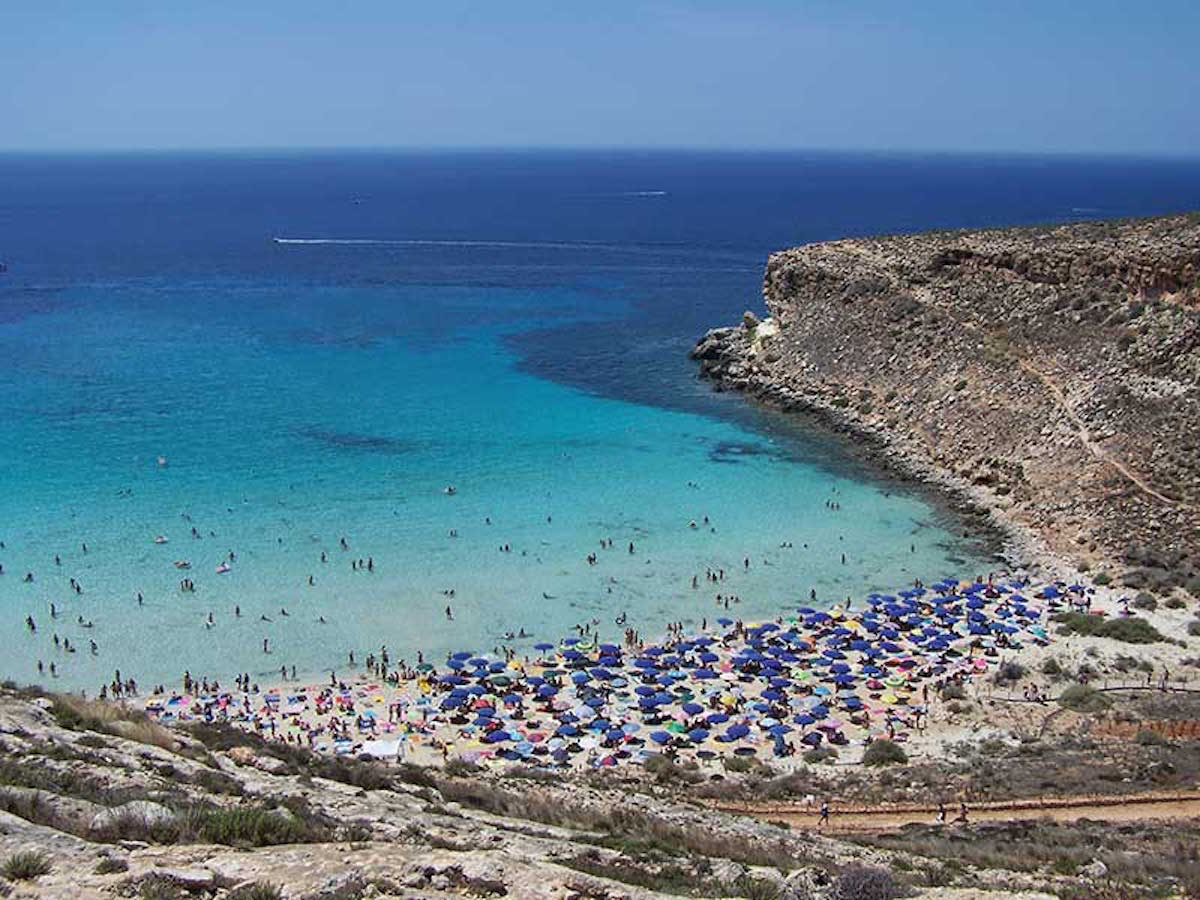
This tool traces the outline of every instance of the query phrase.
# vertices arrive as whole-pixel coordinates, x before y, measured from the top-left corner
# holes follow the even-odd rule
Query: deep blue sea
[[[798,243],[853,235],[1159,213],[1200,207],[1200,163],[1069,158],[548,151],[544,152],[167,154],[0,156],[0,410],[0,622],[7,636],[0,676],[93,689],[117,668],[147,684],[192,674],[268,676],[283,664],[313,675],[386,643],[395,659],[458,648],[488,651],[523,627],[520,649],[596,620],[603,636],[620,637],[616,616],[652,636],[668,622],[726,615],[715,594],[737,596],[728,615],[748,619],[777,614],[816,594],[825,603],[922,578],[973,574],[988,567],[979,545],[920,495],[871,475],[838,444],[698,382],[686,352],[708,327],[736,322],[745,308],[761,311],[760,278],[768,252]],[[726,570],[723,584],[706,583],[705,568]]]

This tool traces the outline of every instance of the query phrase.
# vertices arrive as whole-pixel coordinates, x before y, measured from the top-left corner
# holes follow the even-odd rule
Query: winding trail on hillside
[[[1024,372],[1043,386],[1055,404],[1067,419],[1083,448],[1099,462],[1112,467],[1144,494],[1168,506],[1176,506],[1181,504],[1157,491],[1145,480],[1091,439],[1087,425],[1074,410],[1061,386],[1049,375],[1040,370],[1022,356],[1008,350],[1004,353]],[[959,327],[986,339],[988,334],[977,325],[964,319],[952,308],[946,304],[938,303],[929,287],[914,287],[911,294],[922,304],[936,309],[956,322]],[[870,253],[864,248],[852,242],[845,242],[844,248],[868,260],[878,269],[886,272],[889,267],[887,261]]]
[[[1084,796],[992,802],[968,803],[970,824],[1008,822],[1035,819],[1067,823],[1086,819],[1113,822],[1126,822],[1200,818],[1200,792],[1150,793],[1106,797]],[[833,833],[875,832],[897,830],[909,825],[936,825],[937,806],[919,805],[896,805],[878,808],[855,807],[840,809],[831,803],[830,823],[821,831]],[[720,802],[712,804],[713,808],[766,821],[784,822],[793,827],[816,831],[818,823],[818,805]],[[958,814],[957,802],[947,802],[947,827],[961,827],[950,821]]]
[[[1106,451],[1090,438],[1086,424],[1075,412],[1069,403],[1063,390],[1050,376],[1042,372],[1025,360],[1017,358],[1017,363],[1021,370],[1039,380],[1051,395],[1057,405],[1072,424],[1078,438],[1086,450],[1100,462],[1110,465],[1145,494],[1169,506],[1177,505],[1175,501],[1155,490],[1151,485]]]

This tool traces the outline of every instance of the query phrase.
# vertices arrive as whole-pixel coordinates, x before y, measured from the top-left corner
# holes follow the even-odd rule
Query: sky
[[[743,0],[739,2],[576,2],[572,0],[425,0],[256,0],[193,2],[182,0],[0,0],[0,150],[179,148],[453,147],[653,147],[1067,152],[1200,156],[1200,2],[1196,0],[1030,0]]]

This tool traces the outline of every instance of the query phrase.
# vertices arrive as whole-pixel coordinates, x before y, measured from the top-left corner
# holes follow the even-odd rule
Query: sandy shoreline
[[[912,757],[937,758],[955,741],[1037,727],[1053,685],[1039,673],[1048,658],[1069,666],[1103,661],[1097,647],[1113,650],[1111,640],[1078,636],[1057,637],[1047,618],[1075,602],[1095,616],[1129,617],[1117,591],[1098,587],[1013,580],[945,583],[896,595],[873,595],[855,608],[825,612],[802,606],[796,615],[773,622],[720,624],[704,632],[671,634],[662,643],[618,646],[571,638],[543,649],[530,661],[461,654],[390,685],[363,671],[337,684],[287,683],[252,692],[157,696],[144,701],[151,715],[163,722],[225,721],[265,737],[332,753],[438,765],[454,758],[476,763],[524,763],[578,769],[640,763],[661,752],[717,773],[739,755],[789,770],[815,748],[834,748],[839,763],[857,762],[871,743],[890,736]],[[1161,644],[1117,645],[1118,650],[1150,661],[1155,684],[1164,665],[1171,680],[1186,678],[1185,648]],[[964,694],[979,700],[1018,697],[1035,684],[1042,702],[1003,704],[984,721],[961,716],[951,698]],[[1138,616],[1170,633],[1188,612],[1162,610]],[[1023,668],[1013,684],[997,687],[995,673],[1012,662]]]

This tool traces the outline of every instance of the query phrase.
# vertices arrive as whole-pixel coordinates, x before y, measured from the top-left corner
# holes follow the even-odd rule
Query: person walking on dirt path
[[[829,824],[829,805],[827,800],[822,800],[819,811],[818,830]]]
[[[968,814],[969,812],[968,807],[964,800],[960,800],[960,812],[959,816],[954,822],[965,825],[969,824]]]

